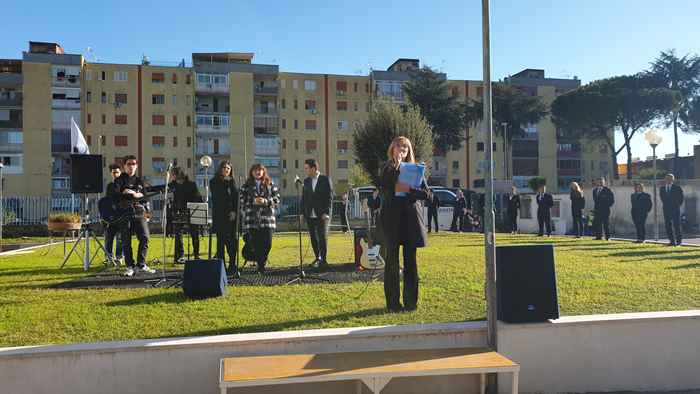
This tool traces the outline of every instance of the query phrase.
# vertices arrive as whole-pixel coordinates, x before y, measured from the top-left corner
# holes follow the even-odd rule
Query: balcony
[[[222,147],[218,149],[213,149],[212,147],[202,146],[198,146],[195,151],[198,156],[204,155],[215,156],[230,156],[231,152],[230,148],[226,147]]]
[[[579,168],[561,168],[557,170],[557,175],[560,176],[581,176],[581,169]]]
[[[58,77],[52,78],[52,87],[80,88],[80,76],[68,76],[66,77]]]
[[[229,134],[229,115],[217,114],[218,115],[206,114],[202,114],[198,113],[196,116],[196,133],[198,134],[202,133],[213,134]]]
[[[279,87],[277,86],[255,86],[254,89],[254,94],[257,95],[278,95],[279,93]]]
[[[52,99],[52,109],[58,109],[79,110],[80,108],[80,99]]]
[[[276,113],[272,113],[260,114],[256,113],[254,117],[254,133],[277,134],[279,131],[279,120]]]
[[[0,143],[0,153],[4,154],[7,153],[22,153],[23,151],[23,144],[19,143],[20,144],[12,143]]]
[[[229,94],[229,83],[205,83],[196,81],[195,85],[195,89],[196,93],[222,93]]]
[[[0,95],[0,107],[22,107],[22,92],[12,92],[12,94],[7,94],[11,92],[2,92]]]

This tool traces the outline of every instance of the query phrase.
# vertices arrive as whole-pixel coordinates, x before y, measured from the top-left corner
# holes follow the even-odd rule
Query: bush
[[[546,186],[546,178],[542,177],[533,177],[535,178],[531,178],[528,182],[528,186],[535,192],[542,186]]]

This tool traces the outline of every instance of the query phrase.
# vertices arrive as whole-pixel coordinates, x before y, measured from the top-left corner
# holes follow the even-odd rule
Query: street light
[[[204,166],[205,176],[204,182],[205,186],[205,202],[208,202],[209,192],[208,172],[208,168],[211,167],[212,163],[212,159],[209,155],[205,155],[200,158],[200,164],[203,168]]]
[[[653,194],[654,192],[653,201],[653,210],[654,218],[655,236],[655,240],[658,241],[659,237],[659,231],[657,209],[657,182],[656,178],[657,174],[656,159],[656,147],[664,140],[656,129],[649,129],[645,134],[645,138],[651,147],[653,152]]]

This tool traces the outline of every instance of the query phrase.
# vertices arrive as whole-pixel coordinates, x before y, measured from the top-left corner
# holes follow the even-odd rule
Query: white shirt
[[[316,191],[315,190],[320,174],[318,171],[315,176],[311,177],[312,189],[312,191]],[[315,210],[312,208],[310,217],[312,218],[316,218]]]

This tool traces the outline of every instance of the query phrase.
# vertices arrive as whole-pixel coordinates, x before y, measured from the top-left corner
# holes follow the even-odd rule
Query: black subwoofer
[[[223,296],[226,292],[227,278],[223,260],[217,259],[202,259],[198,260],[186,260],[183,281],[183,291],[188,298],[199,299]]]
[[[102,155],[70,154],[71,164],[71,193],[103,193]]]

